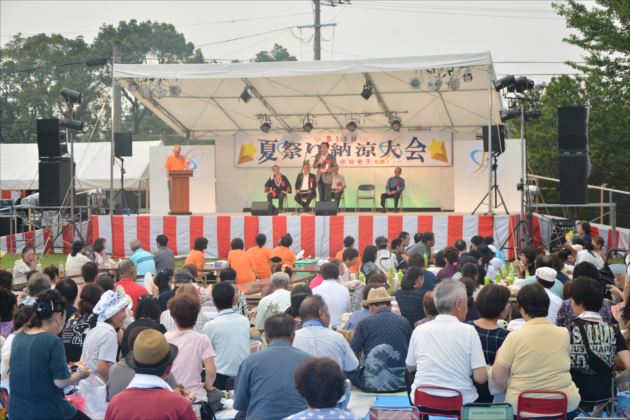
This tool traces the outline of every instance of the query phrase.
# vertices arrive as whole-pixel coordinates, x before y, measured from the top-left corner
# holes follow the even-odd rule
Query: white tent
[[[37,144],[33,143],[21,144],[4,144],[0,145],[0,189],[5,190],[38,189],[38,153]],[[75,143],[74,147],[77,176],[76,190],[103,189],[109,189],[110,183],[110,142],[92,142],[90,143]],[[134,141],[133,146],[133,156],[124,158],[125,168],[125,189],[141,189],[141,181],[148,179],[149,171],[149,147],[161,145],[161,141]],[[120,188],[120,169],[117,164],[114,173],[114,188]]]
[[[270,118],[273,130],[291,131],[301,130],[306,116],[313,117],[316,130],[343,130],[350,119],[357,120],[361,130],[381,130],[389,128],[389,118],[394,114],[402,119],[403,127],[411,129],[446,129],[471,132],[489,124],[490,104],[492,102],[492,124],[500,123],[501,98],[490,85],[495,76],[490,52],[419,57],[330,61],[212,64],[115,65],[114,76],[148,108],[180,134],[192,139],[211,138],[243,132],[259,132],[261,118]],[[360,95],[365,84],[372,85],[372,94],[367,101]],[[239,97],[246,87],[251,98],[247,102]]]

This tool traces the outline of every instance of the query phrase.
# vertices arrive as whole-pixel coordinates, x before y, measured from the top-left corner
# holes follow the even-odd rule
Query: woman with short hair
[[[336,361],[326,357],[321,358],[312,358],[299,367],[295,373],[295,385],[298,392],[306,401],[308,405],[308,409],[285,418],[285,420],[318,419],[329,419],[352,420],[356,417],[349,412],[336,408],[339,401],[346,391],[347,384],[344,375]]]
[[[19,285],[27,282],[27,273],[31,272],[36,270],[37,266],[37,259],[34,247],[26,245],[22,250],[21,254],[21,258],[17,259],[14,263],[13,268],[13,285]]]
[[[84,254],[84,242],[80,240],[76,240],[72,245],[72,251],[67,257],[65,267],[65,275],[68,277],[80,276],[82,274],[81,269],[84,264],[92,261]]]
[[[184,293],[175,296],[168,304],[169,309],[176,325],[176,329],[165,334],[167,341],[177,346],[179,350],[177,358],[174,362],[171,371],[176,381],[180,384],[197,399],[206,399],[208,393],[214,389],[213,385],[216,378],[216,367],[214,362],[215,352],[207,335],[193,331],[200,309],[200,302],[195,296],[188,293]],[[205,369],[205,382],[201,382],[201,369]]]
[[[146,294],[140,297],[137,304],[134,309],[134,321],[129,324],[125,330],[122,337],[121,353],[124,358],[132,348],[128,346],[130,342],[129,336],[136,328],[144,327],[159,330],[162,334],[166,333],[166,328],[160,324],[160,309],[158,301],[153,295]]]
[[[89,331],[96,326],[97,322],[98,316],[92,312],[95,306],[104,292],[103,288],[95,284],[88,284],[82,288],[80,293],[77,311],[66,321],[61,333],[61,338],[64,344],[66,357],[69,362],[76,362],[80,360],[83,346],[86,337]]]
[[[538,284],[529,284],[520,289],[517,296],[520,312],[525,322],[521,328],[508,334],[497,354],[492,369],[492,374],[495,384],[499,387],[507,387],[505,400],[517,410],[518,395],[525,390],[553,390],[563,392],[568,398],[567,411],[572,412],[576,409],[580,401],[580,396],[577,388],[573,382],[569,370],[571,364],[569,355],[570,349],[569,330],[551,324],[547,318],[550,300],[543,287]]]

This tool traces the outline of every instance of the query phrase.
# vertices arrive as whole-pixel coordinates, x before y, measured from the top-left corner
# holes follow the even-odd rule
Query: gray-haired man
[[[264,330],[265,322],[267,318],[276,313],[284,313],[287,308],[291,305],[290,292],[288,289],[290,279],[288,274],[283,272],[277,272],[272,275],[271,279],[272,293],[266,296],[260,300],[255,321],[255,328],[260,331]]]

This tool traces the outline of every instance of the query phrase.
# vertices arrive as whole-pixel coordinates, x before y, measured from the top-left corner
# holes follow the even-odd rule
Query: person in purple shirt
[[[405,188],[405,180],[400,176],[402,171],[401,167],[396,167],[394,171],[394,176],[389,178],[386,184],[385,192],[381,196],[381,206],[384,212],[386,211],[385,203],[387,199],[393,199],[394,203],[395,209],[398,210],[398,203],[401,195]]]
[[[458,270],[457,264],[459,260],[459,251],[455,248],[450,247],[445,250],[447,265],[439,271],[436,277],[437,282],[447,278],[451,278]]]

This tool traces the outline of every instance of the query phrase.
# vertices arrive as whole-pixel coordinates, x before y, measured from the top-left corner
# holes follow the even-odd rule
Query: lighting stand
[[[126,171],[124,167],[124,158],[117,156],[115,158],[120,160],[120,171],[121,187],[113,198],[110,204],[110,207],[116,199],[116,198],[120,196],[121,207],[121,211],[124,212],[124,210],[128,205],[126,197],[126,191],[124,185],[124,178]]]
[[[506,214],[509,214],[508,210],[501,192],[498,185],[497,180],[497,169],[498,165],[497,162],[498,154],[493,152],[490,157],[491,161],[491,168],[490,166],[492,180],[492,184],[490,189],[484,196],[475,208],[472,213],[474,215],[480,207],[484,204],[491,194],[494,194],[493,204],[491,204],[491,209],[496,209],[502,207]]]

